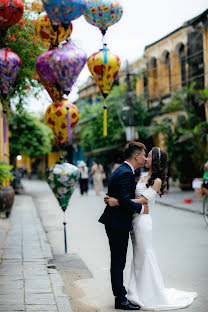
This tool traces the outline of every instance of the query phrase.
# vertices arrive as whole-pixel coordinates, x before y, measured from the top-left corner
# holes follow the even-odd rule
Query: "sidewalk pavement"
[[[183,191],[179,189],[181,188],[175,187],[170,187],[168,193],[161,197],[157,196],[156,198],[156,202],[162,205],[164,205],[191,212],[202,214],[203,212],[203,197],[201,197],[194,191]],[[192,199],[192,203],[186,203],[185,204],[184,199]]]
[[[0,254],[1,258],[0,265],[0,311],[5,312],[19,311],[30,312],[41,312],[45,311],[56,312],[72,312],[68,297],[63,293],[64,285],[59,273],[54,266],[48,265],[48,260],[53,257],[44,231],[32,199],[30,196],[22,195],[17,195],[15,199],[8,227],[4,226],[0,232]]]

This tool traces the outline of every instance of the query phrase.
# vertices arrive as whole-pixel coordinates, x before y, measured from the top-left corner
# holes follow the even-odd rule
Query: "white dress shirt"
[[[134,167],[127,161],[125,161],[123,162],[130,166],[130,167],[132,171],[134,175],[135,173]],[[144,212],[144,207],[142,204],[142,208],[140,214],[143,214]]]

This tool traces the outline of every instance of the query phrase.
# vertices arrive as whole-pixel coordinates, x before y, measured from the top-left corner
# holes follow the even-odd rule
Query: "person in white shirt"
[[[89,177],[88,172],[88,168],[85,162],[83,161],[79,161],[78,165],[80,176],[79,180],[80,188],[80,192],[82,196],[85,192],[87,195],[88,189],[88,181]]]

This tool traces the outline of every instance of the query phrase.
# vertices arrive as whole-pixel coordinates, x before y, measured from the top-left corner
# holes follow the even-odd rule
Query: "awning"
[[[102,153],[106,154],[105,153],[107,152],[118,149],[118,150],[122,150],[123,149],[123,145],[121,146],[122,145],[118,145],[114,146],[104,147],[96,149],[95,149],[87,153],[84,153],[84,156],[87,157],[96,156]]]

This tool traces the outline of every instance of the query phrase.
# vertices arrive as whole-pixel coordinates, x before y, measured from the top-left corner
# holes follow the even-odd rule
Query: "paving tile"
[[[51,305],[55,304],[54,296],[51,294],[30,294],[26,293],[25,298],[26,305],[33,305],[39,303],[37,304],[44,305]]]
[[[24,304],[24,295],[20,296],[13,294],[14,295],[8,294],[3,294],[5,295],[0,295],[0,304],[13,304],[13,305],[15,304],[19,305]]]
[[[61,312],[72,312],[72,309],[69,301],[67,297],[58,297],[57,299],[56,297],[56,302],[58,307],[58,311]]]
[[[24,311],[24,305],[19,305],[3,304],[0,303],[0,311],[3,312],[7,312],[20,311]]]
[[[45,305],[27,305],[26,307],[26,311],[29,312],[44,312],[42,311],[49,312],[54,312],[54,311],[58,312],[57,306],[55,305],[49,305],[51,306]]]

